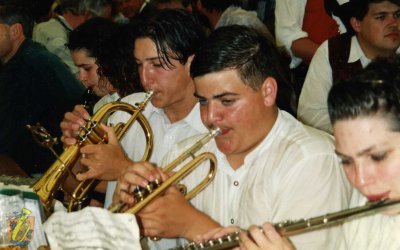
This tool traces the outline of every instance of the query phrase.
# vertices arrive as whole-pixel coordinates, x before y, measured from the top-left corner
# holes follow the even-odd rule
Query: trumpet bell
[[[150,91],[143,102],[132,105],[122,102],[114,102],[105,105],[98,110],[82,129],[79,134],[79,139],[77,144],[66,147],[64,151],[36,183],[32,187],[34,191],[38,194],[44,206],[47,215],[51,214],[56,193],[59,190],[63,191],[65,195],[69,198],[68,211],[76,211],[86,199],[88,195],[95,187],[98,182],[95,180],[87,180],[82,182],[78,182],[75,177],[73,169],[80,157],[79,149],[85,145],[107,143],[108,140],[104,131],[99,125],[107,120],[111,114],[117,111],[123,111],[130,114],[129,120],[124,124],[118,124],[115,129],[118,140],[122,138],[133,123],[137,121],[144,132],[146,143],[146,148],[143,155],[142,160],[149,160],[153,147],[153,133],[147,120],[142,113],[146,105],[154,94]],[[78,184],[70,193],[69,188],[64,185],[68,176],[72,176]]]

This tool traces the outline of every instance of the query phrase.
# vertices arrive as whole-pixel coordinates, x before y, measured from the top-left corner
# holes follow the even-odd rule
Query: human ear
[[[361,21],[356,19],[357,18],[353,17],[350,19],[350,23],[353,29],[356,33],[359,33],[361,30]]]
[[[17,23],[10,25],[10,36],[12,40],[16,40],[22,36],[24,36],[23,29],[22,25],[20,23]]]
[[[267,77],[264,81],[261,87],[261,92],[263,99],[264,103],[267,107],[271,107],[275,105],[276,98],[278,89],[277,88],[277,84],[276,80],[272,77]]]
[[[186,63],[185,62],[185,67],[189,75],[190,75],[190,67],[192,62],[194,58],[194,54],[193,54],[189,56]]]

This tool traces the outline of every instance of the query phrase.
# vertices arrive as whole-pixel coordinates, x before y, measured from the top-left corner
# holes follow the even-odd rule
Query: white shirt
[[[234,224],[246,229],[252,224],[260,225],[267,221],[275,223],[288,219],[298,219],[320,215],[347,208],[350,197],[349,185],[340,165],[337,157],[334,153],[333,138],[327,134],[302,124],[285,111],[279,111],[277,121],[265,139],[251,152],[247,155],[242,166],[235,171],[230,166],[225,155],[218,150],[214,140],[200,150],[215,153],[218,161],[217,173],[213,181],[205,189],[192,199],[193,205],[210,216],[222,225],[226,226]],[[336,242],[341,240],[341,234],[338,228],[301,234],[290,238],[298,249],[332,249]],[[182,181],[190,191],[209,170],[208,165],[202,165]],[[178,145],[178,152],[193,144],[197,136]],[[166,162],[175,157],[179,153],[175,152],[165,158]]]
[[[203,124],[201,120],[199,104],[195,105],[190,113],[183,119],[177,122],[171,124],[163,110],[155,107],[149,102],[143,112],[143,114],[147,119],[153,131],[154,139],[153,152],[149,161],[157,165],[162,166],[161,161],[166,153],[178,142],[195,135],[207,132],[208,130]],[[142,130],[140,126],[135,123],[128,131],[121,141],[121,144],[130,159],[137,160],[141,160],[145,149],[145,138]],[[163,239],[159,241],[155,241],[147,240],[150,249],[159,249],[161,250],[171,248],[177,244],[176,239]],[[120,101],[127,102],[133,105],[138,102],[142,102],[145,98],[145,93],[136,93],[125,97]],[[116,182],[108,182],[105,204],[105,208],[111,204],[114,191],[116,186]],[[118,112],[108,120],[110,124],[116,124],[119,122],[125,122],[130,116],[122,112]]]
[[[400,215],[392,216],[387,216],[379,213],[372,215],[352,220],[343,225],[343,231],[345,240],[337,249],[356,250],[400,250]],[[357,192],[355,192],[355,196],[352,198],[351,207],[358,206],[364,206],[368,200]]]
[[[301,58],[294,56],[291,50],[292,44],[295,40],[297,40],[301,38],[308,37],[308,33],[302,30],[305,11],[307,0],[277,0],[275,8],[275,29],[276,43],[279,48],[283,46],[290,55],[292,59],[290,64],[290,68],[295,68],[302,62]],[[338,23],[340,33],[346,33],[346,28],[338,17],[333,16],[332,18]],[[343,4],[349,0],[338,0],[339,4]]]
[[[236,24],[237,25],[241,25],[254,28],[258,30],[267,36],[271,40],[269,41],[274,41],[273,37],[267,27],[258,17],[256,11],[249,11],[245,10],[240,7],[236,6],[230,6],[223,12],[221,16],[216,25],[215,29],[220,27],[232,25]]]
[[[332,70],[329,61],[329,56],[328,41],[325,41],[317,50],[310,64],[300,96],[297,113],[298,119],[304,123],[313,127],[332,133],[332,128],[329,117],[327,101],[328,95],[333,83]],[[348,61],[350,63],[360,60],[363,68],[369,64],[371,60],[366,57],[359,44],[355,35],[351,39],[350,53]]]
[[[62,15],[58,16],[59,21],[53,18],[45,22],[35,25],[33,32],[32,40],[33,40],[45,46],[47,50],[59,57],[68,67],[74,75],[78,75],[79,70],[74,64],[69,50],[66,46],[68,41],[68,37],[69,31],[59,22],[61,22],[68,28],[72,31],[72,27],[68,23]]]
[[[99,109],[106,104],[116,101],[121,98],[117,92],[115,92],[111,94],[108,94],[102,97],[94,106],[93,111],[94,113]]]

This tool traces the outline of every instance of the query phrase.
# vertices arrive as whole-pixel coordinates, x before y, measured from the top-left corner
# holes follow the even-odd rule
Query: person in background
[[[400,0],[351,0],[349,3],[351,8],[350,23],[355,33],[348,32],[340,36],[335,37],[324,42],[318,49],[313,58],[308,71],[300,97],[298,107],[298,119],[306,124],[325,131],[331,133],[332,129],[328,114],[327,103],[327,97],[330,89],[336,81],[348,79],[370,63],[374,59],[381,57],[387,57],[396,54],[400,45]]]
[[[215,154],[218,164],[215,178],[206,188],[189,201],[173,186],[141,210],[137,215],[140,219],[144,235],[171,238],[181,237],[191,241],[198,235],[218,227],[236,224],[243,228],[258,222],[262,219],[276,222],[288,218],[309,217],[347,208],[350,194],[349,187],[334,151],[333,138],[326,133],[304,125],[284,110],[291,106],[288,93],[291,89],[285,74],[281,67],[282,59],[276,47],[260,32],[245,26],[233,25],[216,29],[197,52],[191,64],[190,71],[195,83],[195,95],[200,105],[201,120],[208,129],[221,128],[221,133],[201,149],[197,153],[210,152]],[[130,190],[138,185],[144,188],[148,182],[161,177],[164,182],[167,176],[157,169],[147,167],[140,171],[138,165],[130,167],[119,180],[116,194],[124,202],[131,204],[136,201],[127,192],[117,190]],[[341,240],[340,231],[333,229],[296,236],[291,239],[299,249],[334,249],[334,243]],[[192,190],[209,172],[208,161],[199,166],[180,182]],[[168,163],[175,159],[186,149],[200,138],[196,135],[174,146],[163,162]]]
[[[131,25],[121,25],[104,18],[96,17],[89,20],[70,32],[69,36],[69,40],[66,46],[70,49],[74,63],[79,69],[79,78],[91,92],[85,99],[85,106],[77,105],[73,112],[69,112],[65,113],[64,117],[73,117],[78,112],[87,112],[91,114],[95,113],[104,105],[111,102],[116,101],[125,96],[142,90],[136,68],[136,63],[131,52],[133,48],[134,34],[134,27]],[[106,183],[98,184],[95,192],[90,195],[100,201],[102,206],[104,202],[104,194],[106,190]],[[68,181],[73,188],[76,185],[73,179],[69,178]],[[75,167],[73,172],[82,171],[80,167]],[[99,205],[92,200],[91,205]],[[61,122],[61,129],[65,125]]]
[[[97,96],[102,98],[98,102],[92,105],[87,110],[95,113],[100,107],[109,102],[116,101],[122,97],[141,90],[133,56],[129,53],[133,48],[132,44],[133,40],[132,34],[133,30],[126,25],[120,25],[108,19],[96,17],[89,20],[70,32],[67,47],[70,51],[75,65],[79,68],[79,80]]]
[[[116,0],[117,10],[119,10],[121,14],[122,13],[124,17],[128,19],[128,21],[132,21],[136,19],[137,18],[145,18],[149,16],[149,15],[154,12],[149,3],[151,1],[147,0]]]
[[[197,2],[196,9],[201,13],[208,18],[210,24],[212,29],[214,30],[220,27],[237,24],[252,27],[261,31],[267,36],[270,41],[274,41],[273,36],[263,22],[257,17],[257,13],[253,11],[248,11],[242,8],[243,2],[240,0],[221,0],[217,1],[211,0],[198,0]]]
[[[68,49],[65,45],[68,41],[68,36],[69,32],[91,18],[97,16],[112,19],[113,12],[112,3],[108,0],[62,0],[59,5],[60,10],[63,14],[57,15],[46,22],[39,23],[34,27],[32,39],[37,42],[45,46],[47,50],[59,57],[69,68],[73,74],[78,75],[78,69],[74,64],[72,60],[71,55]]]
[[[49,150],[38,145],[34,140],[31,133],[26,129],[26,125],[35,125],[39,123],[46,128],[51,135],[57,137],[61,135],[59,124],[65,112],[72,109],[74,105],[80,103],[85,89],[60,60],[59,58],[49,52],[39,44],[28,38],[32,31],[33,22],[22,7],[12,4],[0,5],[0,91],[1,95],[0,102],[0,114],[3,119],[2,128],[0,132],[0,153],[12,158],[29,176],[36,173],[43,173],[56,159]],[[61,149],[61,144],[53,148],[59,153]]]
[[[326,40],[339,34],[346,32],[346,27],[339,18],[326,12],[324,0],[281,0],[276,1],[275,12],[275,31],[276,43],[278,47],[283,47],[291,57],[290,68],[292,69],[297,99],[300,95],[301,91],[307,72],[311,60],[320,44]],[[338,5],[338,1],[342,4],[349,0],[328,0]]]

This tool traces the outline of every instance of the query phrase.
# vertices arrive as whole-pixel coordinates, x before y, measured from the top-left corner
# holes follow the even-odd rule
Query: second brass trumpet
[[[212,130],[180,155],[166,166],[162,169],[165,173],[173,170],[187,159],[191,157],[193,158],[192,160],[181,167],[180,170],[175,173],[165,181],[162,184],[157,181],[150,184],[147,190],[141,188],[137,191],[141,194],[136,194],[137,203],[126,211],[124,212],[135,214],[138,212],[156,197],[164,192],[169,187],[176,184],[183,179],[202,163],[207,160],[211,161],[208,175],[195,187],[185,195],[186,199],[190,199],[200,192],[212,181],[215,176],[216,172],[217,160],[214,154],[207,152],[202,153],[195,157],[195,153],[200,149],[208,142],[220,133],[220,129],[217,128]],[[110,211],[115,212],[121,209],[122,205],[120,204],[110,209]]]

